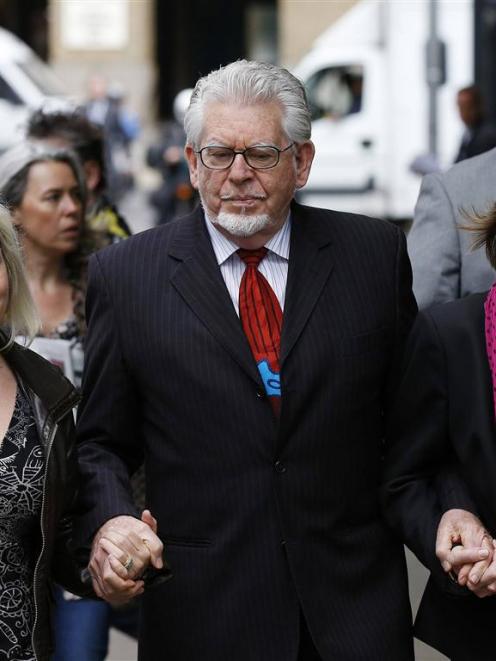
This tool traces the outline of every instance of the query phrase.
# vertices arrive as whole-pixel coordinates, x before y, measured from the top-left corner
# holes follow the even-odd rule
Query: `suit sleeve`
[[[454,209],[443,182],[442,175],[433,174],[424,177],[415,210],[413,225],[408,237],[408,248],[413,270],[413,289],[420,309],[424,309],[436,304],[459,298],[460,292],[461,251],[457,225],[459,221],[458,211]]]
[[[412,291],[412,270],[410,261],[407,252],[405,237],[404,232],[399,229],[399,235],[396,272],[397,292],[396,298],[397,302],[397,334],[398,340],[397,363],[401,359],[404,349],[406,340],[412,327],[413,323],[418,311],[416,301]]]
[[[81,485],[78,508],[84,513],[79,517],[76,541],[81,545],[90,543],[94,534],[105,521],[115,516],[124,514],[137,516],[137,512],[132,498],[129,477],[142,462],[143,453],[140,441],[141,437],[139,407],[139,399],[135,390],[132,377],[127,368],[121,351],[121,333],[112,300],[99,258],[96,254],[90,260],[86,306],[88,328],[85,349],[85,366],[82,389],[82,399],[78,413],[78,456],[81,474]]]
[[[417,305],[412,290],[412,271],[406,248],[405,233],[400,229],[396,227],[398,236],[397,243],[395,273],[394,277],[396,289],[395,294],[396,307],[395,312],[395,336],[394,349],[391,355],[391,368],[387,382],[384,401],[384,408],[386,413],[390,408],[394,399],[401,367],[401,362],[407,339],[417,313]]]
[[[386,431],[386,452],[384,464],[383,501],[387,520],[400,534],[403,540],[425,566],[431,571],[433,576],[444,589],[450,589],[450,583],[443,571],[435,554],[436,535],[440,519],[446,509],[462,506],[470,509],[470,501],[464,500],[468,495],[456,471],[456,461],[450,446],[448,415],[449,400],[448,395],[447,372],[443,347],[434,322],[428,312],[418,314],[407,344],[395,399],[387,420]]]

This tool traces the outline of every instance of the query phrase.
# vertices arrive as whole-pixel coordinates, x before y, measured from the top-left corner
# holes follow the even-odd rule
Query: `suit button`
[[[277,460],[274,465],[276,472],[281,474],[286,472],[286,468],[284,464],[279,460]]]
[[[259,389],[256,394],[259,399],[265,399],[266,395],[266,394],[263,390]]]

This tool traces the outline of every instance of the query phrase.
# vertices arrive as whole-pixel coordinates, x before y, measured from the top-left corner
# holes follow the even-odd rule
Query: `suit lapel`
[[[262,383],[245,336],[216,261],[211,242],[204,224],[203,211],[199,207],[194,213],[182,220],[168,254],[179,263],[171,278],[171,282],[181,296],[212,334],[240,366],[258,385]],[[329,254],[331,241],[329,218],[321,222],[306,208],[293,204],[290,254],[281,343],[281,367],[290,353],[304,328],[320,296],[333,267]]]
[[[204,224],[203,211],[199,207],[193,214],[184,218],[179,226],[168,254],[179,263],[171,278],[171,283],[181,296],[211,333],[248,375],[261,386],[261,380],[247,341],[236,313],[215,257],[211,242]]]
[[[331,240],[330,233],[329,219],[324,223],[318,222],[313,214],[306,208],[294,203],[292,207],[292,221],[290,253],[281,342],[281,366],[283,365],[305,326],[319,298],[332,270],[333,266],[329,253]]]

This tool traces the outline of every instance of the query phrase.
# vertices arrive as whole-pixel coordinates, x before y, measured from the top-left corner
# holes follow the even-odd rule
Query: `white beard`
[[[214,223],[222,228],[231,235],[242,238],[250,237],[263,230],[269,229],[273,225],[273,221],[268,214],[250,215],[245,215],[234,213],[220,212],[214,222]]]

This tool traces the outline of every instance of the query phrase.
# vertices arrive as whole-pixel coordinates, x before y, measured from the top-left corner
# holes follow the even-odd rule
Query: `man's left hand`
[[[149,511],[145,509],[140,520],[130,516],[119,516],[112,519],[102,526],[94,539],[89,567],[94,589],[97,595],[110,603],[118,605],[126,602],[143,592],[144,583],[140,578],[147,566],[151,564],[157,568],[162,568],[162,555],[163,546],[156,534],[158,524]]]

